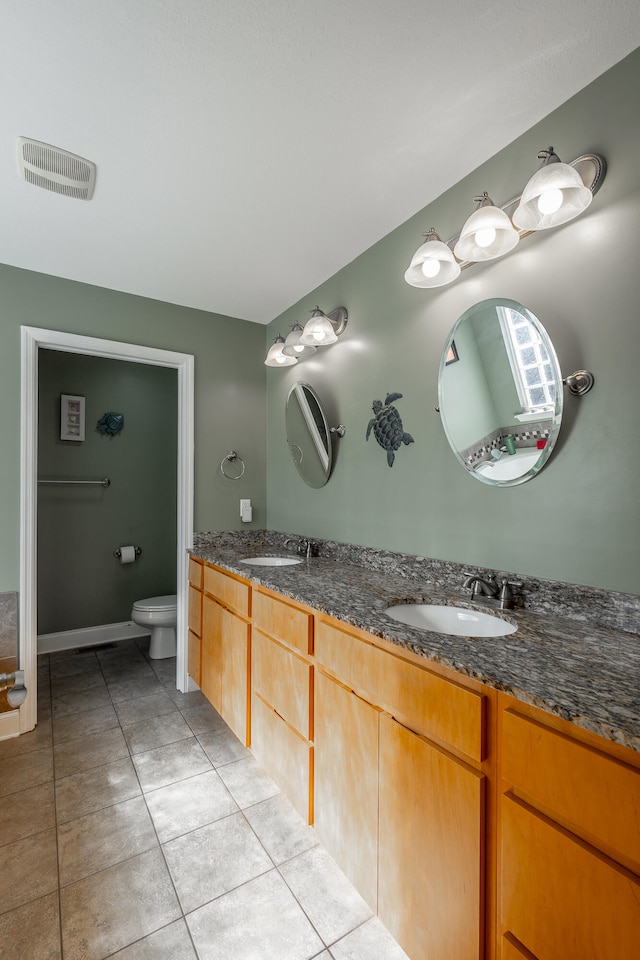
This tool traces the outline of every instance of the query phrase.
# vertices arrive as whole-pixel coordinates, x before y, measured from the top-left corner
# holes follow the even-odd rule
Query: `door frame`
[[[175,368],[178,373],[177,519],[177,640],[176,683],[178,690],[185,692],[196,687],[188,676],[187,647],[187,597],[188,551],[193,545],[194,459],[194,359],[192,355],[157,348],[21,325],[21,427],[19,665],[25,673],[25,684],[30,694],[20,709],[19,725],[21,733],[33,729],[37,721],[37,478],[38,402],[38,350],[46,349]]]

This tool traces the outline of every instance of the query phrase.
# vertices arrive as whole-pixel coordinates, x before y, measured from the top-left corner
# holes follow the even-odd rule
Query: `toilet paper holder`
[[[121,548],[117,548],[117,549],[113,551],[113,555],[119,559],[121,558]],[[135,546],[135,553],[136,557],[140,556],[142,552],[141,548],[137,546]]]

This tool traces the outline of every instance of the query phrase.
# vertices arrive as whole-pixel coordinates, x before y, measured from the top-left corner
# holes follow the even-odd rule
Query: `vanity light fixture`
[[[460,265],[456,259],[450,247],[442,241],[432,226],[425,236],[426,240],[415,253],[405,274],[405,280],[413,286],[428,288],[445,285],[457,278],[461,271]]]
[[[551,228],[570,221],[582,213],[590,204],[593,198],[593,193],[583,182],[575,168],[561,161],[551,147],[538,153],[538,158],[543,161],[542,166],[531,178],[525,187],[519,204],[513,215],[513,224],[520,229],[531,231]]]
[[[283,353],[283,346],[285,343],[284,337],[278,335],[269,349],[264,364],[268,366],[279,367],[289,366],[297,363],[297,359],[292,356],[288,356]]]
[[[474,197],[474,201],[480,205],[466,220],[453,252],[459,261],[479,262],[498,258],[511,251],[519,241],[519,235],[508,216],[501,208],[497,207],[485,191],[482,195]]]
[[[300,337],[300,344],[316,347],[330,345],[336,342],[345,329],[347,324],[348,314],[346,308],[341,306],[326,314],[317,306],[311,311],[311,317],[307,322]]]
[[[586,210],[603,182],[606,172],[606,163],[603,157],[595,154],[582,155],[569,164],[561,162],[550,146],[537,155],[543,162],[541,168],[531,177],[522,194],[497,208],[486,192],[474,199],[480,205],[467,220],[459,234],[443,243],[433,227],[425,236],[427,240],[416,251],[404,276],[409,285],[424,288],[442,286],[455,280],[462,270],[476,262],[495,259],[511,251],[520,240],[537,230],[547,229],[569,222]]]
[[[316,352],[316,346],[306,345],[300,341],[303,333],[303,327],[297,320],[292,326],[291,331],[287,337],[281,351],[285,356],[292,357],[296,359],[303,359],[312,355]]]

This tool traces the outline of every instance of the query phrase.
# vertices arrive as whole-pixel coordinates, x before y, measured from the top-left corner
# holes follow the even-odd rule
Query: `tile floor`
[[[147,658],[148,640],[141,639],[94,651],[58,653],[39,658],[39,724],[34,732],[0,743],[0,960],[378,960],[408,960],[275,786],[200,693],[180,694],[175,687],[175,660],[152,661]]]

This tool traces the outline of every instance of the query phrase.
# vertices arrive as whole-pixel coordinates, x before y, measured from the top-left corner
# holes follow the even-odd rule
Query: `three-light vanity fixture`
[[[341,306],[326,314],[317,305],[311,312],[311,317],[304,326],[297,322],[292,325],[291,331],[285,340],[282,336],[278,335],[267,353],[265,364],[269,366],[280,367],[293,365],[299,360],[313,355],[318,347],[331,345],[336,342],[347,326],[348,314],[346,308]]]
[[[606,171],[606,161],[599,155],[583,155],[569,164],[561,162],[552,146],[537,154],[543,165],[529,180],[521,195],[498,208],[486,192],[473,199],[479,205],[466,221],[459,234],[446,242],[442,241],[433,227],[424,235],[426,240],[416,251],[404,276],[407,283],[416,287],[429,288],[443,286],[455,280],[463,269],[473,263],[499,258],[512,250],[522,238],[535,231],[556,227],[577,217],[588,207],[603,181]]]

